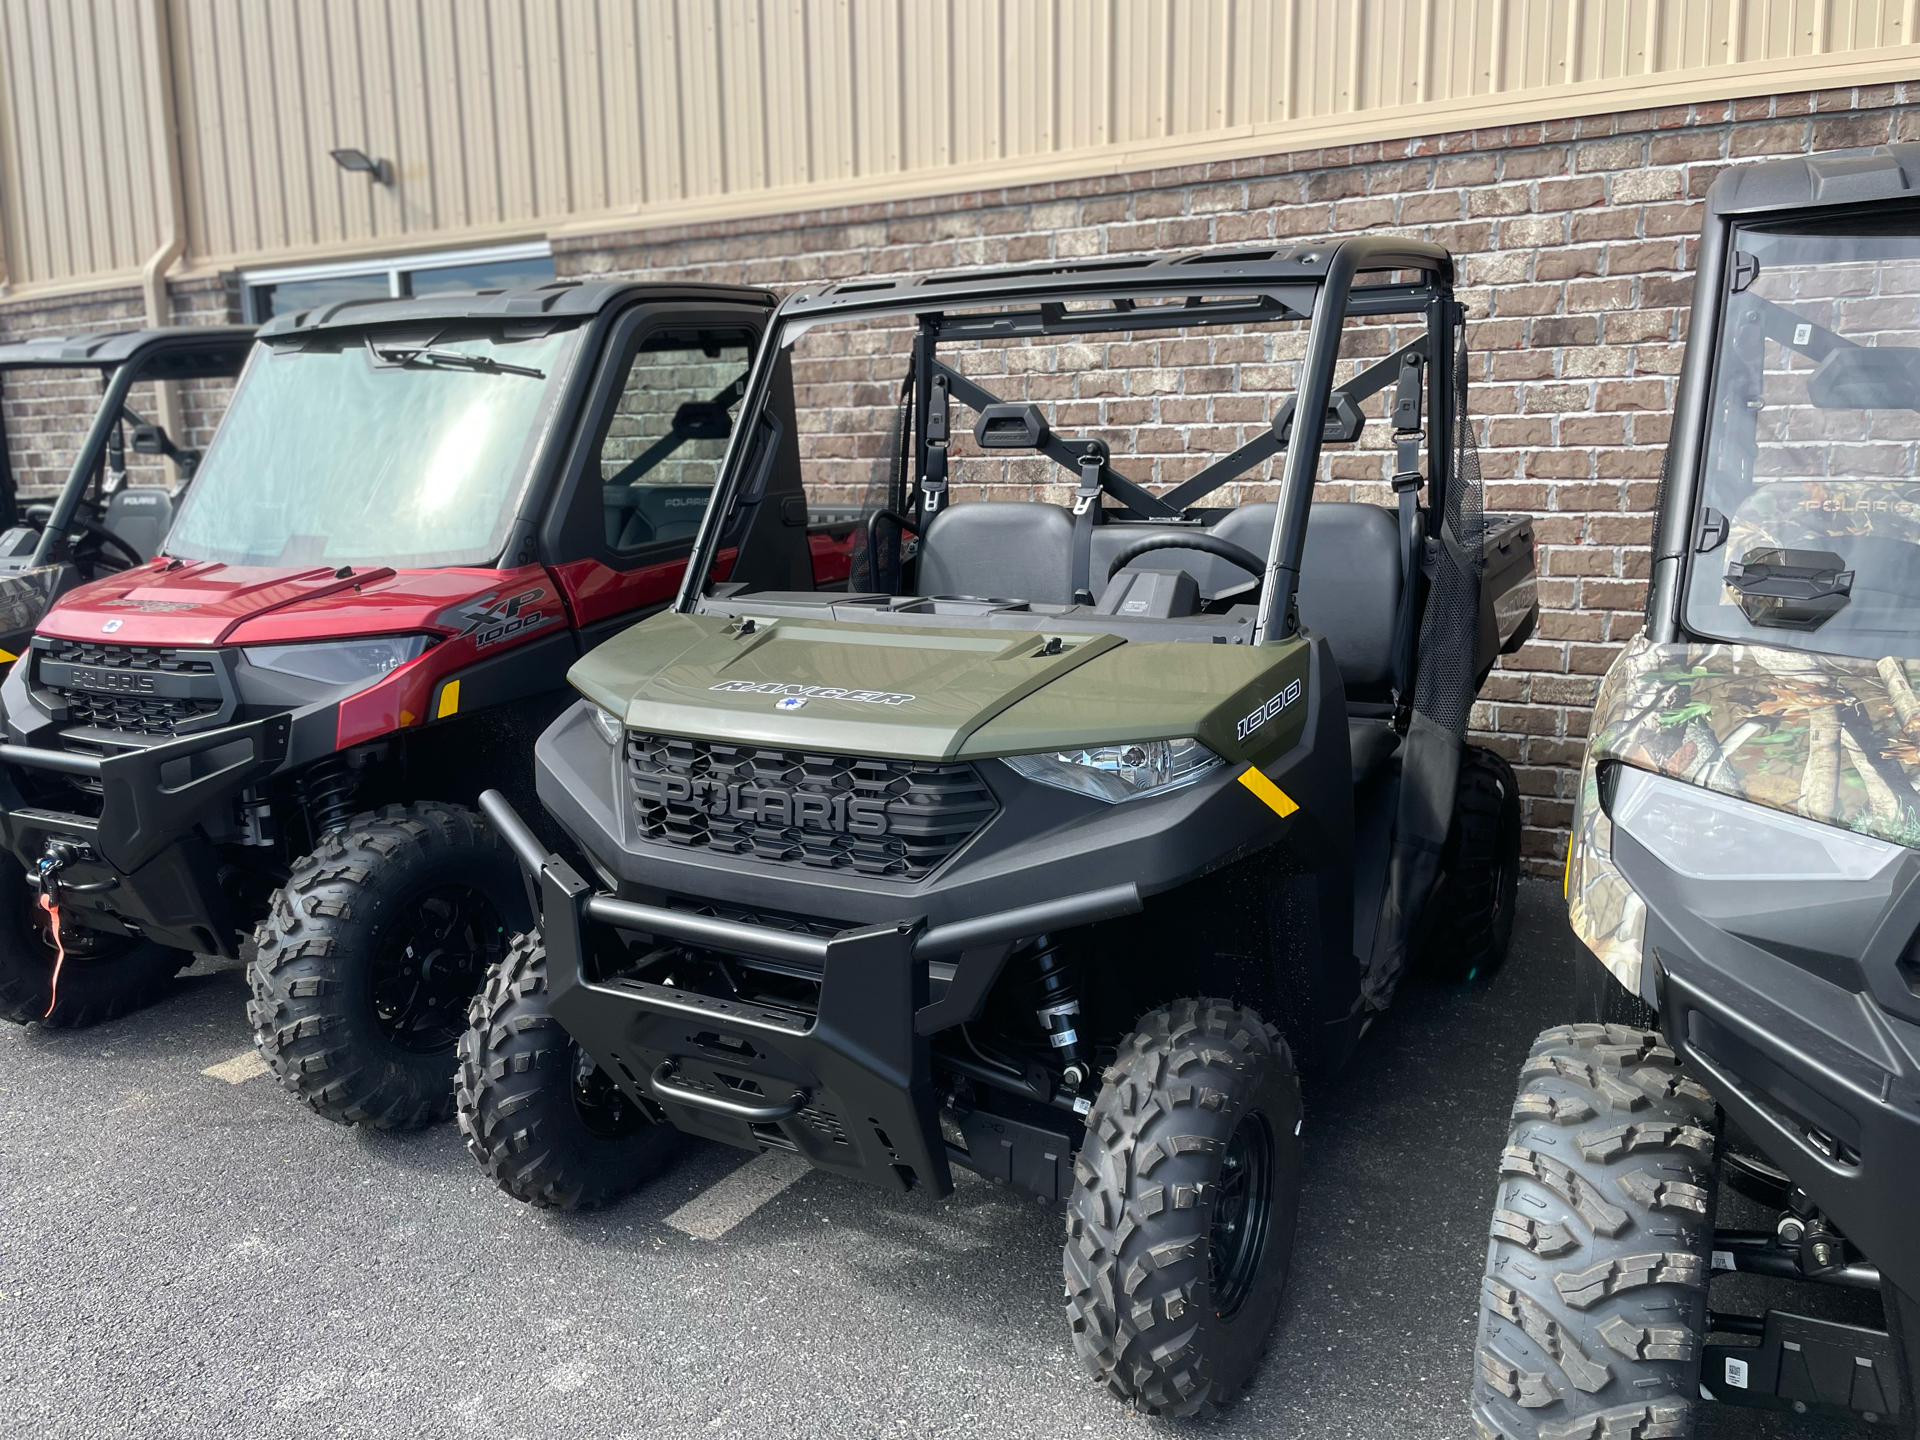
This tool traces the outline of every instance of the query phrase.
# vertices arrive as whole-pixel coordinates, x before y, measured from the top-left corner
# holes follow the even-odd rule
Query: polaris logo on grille
[[[70,688],[99,693],[155,694],[159,690],[156,678],[150,674],[131,673],[74,666],[66,677],[65,684]]]
[[[711,691],[764,694],[779,697],[845,700],[850,702],[896,706],[913,701],[917,697],[911,694],[784,683],[729,680],[710,686]]]
[[[1237,729],[1237,739],[1244,740],[1300,698],[1302,690],[1301,680],[1294,679],[1280,692],[1238,722]]]
[[[884,798],[858,797],[844,793],[822,794],[757,783],[728,783],[722,779],[665,773],[639,774],[633,775],[633,790],[642,801],[670,805],[693,804],[710,816],[748,820],[779,828],[792,826],[829,833],[880,836],[889,832]]]

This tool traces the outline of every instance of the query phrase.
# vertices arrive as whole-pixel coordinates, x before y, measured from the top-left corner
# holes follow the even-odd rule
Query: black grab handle
[[[728,1099],[671,1082],[677,1063],[670,1059],[661,1063],[651,1074],[650,1087],[656,1096],[663,1100],[754,1123],[767,1123],[789,1118],[799,1113],[809,1101],[807,1091],[796,1089],[789,1100],[758,1105]]]

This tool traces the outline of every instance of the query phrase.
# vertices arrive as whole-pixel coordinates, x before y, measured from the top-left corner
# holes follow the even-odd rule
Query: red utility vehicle
[[[52,607],[1,687],[0,1016],[81,1026],[149,1001],[196,951],[234,957],[251,928],[251,1013],[262,1052],[288,1088],[327,1118],[387,1127],[420,1123],[451,1112],[453,1053],[470,995],[531,913],[514,861],[469,803],[491,784],[531,792],[531,740],[569,699],[564,673],[585,649],[667,602],[677,589],[774,296],[733,286],[558,282],[522,289],[328,306],[276,318],[262,328],[232,403],[154,560],[71,591]],[[730,512],[715,569],[780,587],[846,573],[849,526],[809,526],[803,497],[746,491]]]

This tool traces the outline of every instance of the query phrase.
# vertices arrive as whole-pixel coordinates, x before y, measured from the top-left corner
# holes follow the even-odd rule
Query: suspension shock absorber
[[[343,756],[335,755],[316,764],[301,780],[301,794],[316,841],[343,828],[353,812],[353,802],[361,778],[358,769]]]
[[[1079,978],[1075,968],[1061,955],[1058,943],[1049,935],[1037,939],[1030,957],[1035,970],[1030,985],[1037,1019],[1062,1064],[1064,1080],[1069,1089],[1078,1091],[1090,1070],[1084,1058],[1085,1052],[1077,1027],[1080,1013]]]

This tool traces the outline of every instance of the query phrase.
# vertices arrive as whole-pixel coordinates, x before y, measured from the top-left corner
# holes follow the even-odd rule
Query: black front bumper
[[[1883,880],[1808,883],[1771,894],[1746,882],[1698,881],[1679,876],[1616,826],[1613,856],[1647,907],[1645,946],[1663,1031],[1683,1061],[1741,1126],[1890,1281],[1910,1295],[1920,1295],[1920,1022],[1920,999],[1910,990],[1901,968],[1920,928],[1920,854],[1912,855]]]
[[[899,1191],[920,1185],[940,1195],[951,1191],[950,1158],[974,1163],[942,1139],[934,1094],[930,1036],[976,1014],[1016,938],[1137,912],[1143,907],[1137,887],[1124,884],[929,928],[919,916],[854,928],[824,937],[625,901],[594,891],[565,861],[546,852],[501,795],[489,790],[480,802],[538,887],[551,1011],[587,1054],[629,1094],[661,1106],[678,1129],[749,1149],[794,1149],[816,1167]],[[808,1016],[632,979],[594,980],[588,935],[594,925],[725,954],[764,957],[819,975],[818,1012]]]
[[[1920,997],[1908,977],[1920,924],[1920,853],[1911,853],[1869,880],[1809,879],[1786,884],[1682,877],[1616,825],[1612,855],[1646,906],[1644,956],[1663,1032],[1684,1064],[1739,1126],[1867,1259],[1845,1282],[1873,1286],[1876,1269],[1888,1330],[1877,1331],[1770,1310],[1758,1346],[1707,1346],[1702,1380],[1719,1400],[1888,1423],[1911,1434],[1920,1350],[1920,1084]]]
[[[60,872],[71,893],[63,903],[85,924],[97,920],[105,929],[127,924],[162,945],[231,956],[234,921],[226,912],[212,844],[196,828],[200,821],[249,785],[280,767],[288,752],[293,716],[282,713],[104,757],[30,745],[0,745],[0,839],[31,875],[52,840],[72,841],[84,856]],[[99,816],[29,804],[9,767],[97,778],[101,785]]]

